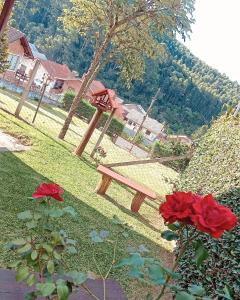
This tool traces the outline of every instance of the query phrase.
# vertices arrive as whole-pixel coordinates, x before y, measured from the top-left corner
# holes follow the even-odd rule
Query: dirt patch
[[[16,139],[19,144],[26,146],[32,146],[33,144],[31,140],[28,136],[18,133],[7,132],[3,132],[6,134],[11,136]]]
[[[21,151],[25,151],[30,149],[31,141],[28,137],[20,134],[11,134],[11,135],[4,133],[0,131],[0,152],[6,152],[11,151],[9,152]]]

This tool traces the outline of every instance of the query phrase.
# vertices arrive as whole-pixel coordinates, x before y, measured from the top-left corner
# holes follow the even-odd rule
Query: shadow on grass
[[[21,224],[16,218],[16,214],[26,209],[30,209],[32,205],[31,201],[27,199],[35,189],[38,184],[42,182],[51,182],[50,179],[37,172],[21,160],[15,154],[8,152],[0,153],[0,196],[0,211],[1,215],[0,220],[1,233],[0,242],[3,244],[14,237],[21,236],[23,232]],[[78,255],[68,259],[67,263],[68,267],[84,271],[90,270],[96,273],[96,267],[93,262],[91,249],[96,250],[97,259],[100,268],[105,272],[111,263],[112,255],[112,245],[106,244],[97,246],[97,250],[90,244],[89,233],[93,230],[109,230],[113,235],[116,234],[116,229],[110,219],[82,200],[71,193],[63,186],[65,190],[64,195],[65,202],[62,204],[66,206],[71,205],[78,212],[78,216],[75,220],[68,217],[64,217],[61,222],[61,227],[69,232],[69,236],[77,240],[79,251]],[[170,266],[172,262],[172,257],[166,249],[162,248],[147,237],[131,229],[129,229],[129,238],[126,240],[123,236],[119,240],[119,245],[117,249],[117,260],[127,255],[125,247],[129,244],[138,246],[142,244],[146,245],[153,253],[160,255],[167,266]],[[110,276],[117,280],[128,290],[130,285],[125,270],[114,269]],[[152,230],[156,231],[156,228],[149,227],[149,224],[120,205],[114,200],[109,197],[106,199],[110,201],[126,214],[141,221]],[[0,265],[5,266],[12,259],[7,252],[3,251],[0,255]],[[98,201],[99,197],[93,193],[90,196]],[[81,175],[81,169],[76,176],[76,178]],[[66,171],[65,176],[69,176]],[[87,194],[83,192],[85,198]],[[88,168],[87,172],[91,171]]]
[[[141,222],[146,226],[152,230],[158,233],[159,233],[159,230],[155,227],[151,225],[148,219],[143,216],[140,212],[136,213],[135,213],[130,210],[131,202],[129,204],[129,209],[120,204],[119,202],[108,195],[104,195],[103,198],[110,202],[120,209],[120,210],[126,214],[127,214],[133,218]]]

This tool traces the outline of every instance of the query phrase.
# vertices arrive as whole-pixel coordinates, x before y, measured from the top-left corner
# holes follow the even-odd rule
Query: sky
[[[187,40],[185,44],[190,50],[191,52],[209,65],[217,69],[222,73],[224,73],[232,80],[237,80],[240,84],[240,0],[196,0],[196,3],[194,17],[196,21],[192,28],[191,40]]]

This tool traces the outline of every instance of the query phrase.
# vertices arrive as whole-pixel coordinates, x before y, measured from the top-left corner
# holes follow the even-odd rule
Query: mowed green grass
[[[161,196],[163,196],[171,191],[174,182],[178,181],[178,173],[171,169],[157,163],[149,164],[124,167],[117,167],[116,170],[124,175],[141,183],[152,189]],[[36,120],[34,126],[42,131],[55,138],[57,137],[67,114],[65,111],[58,107],[47,105],[42,106]],[[105,136],[101,144],[107,152],[107,157],[101,162],[106,163],[112,163],[126,161],[133,161],[138,159],[128,152],[113,144],[108,136]],[[78,118],[74,118],[67,135],[66,134],[65,140],[68,144],[71,151],[78,145],[88,126],[89,125]],[[18,102],[18,97],[11,96],[5,90],[0,93],[0,106],[8,111],[14,113]],[[21,117],[28,122],[32,121],[37,102],[33,101],[28,101],[22,110]],[[87,160],[100,134],[100,130],[95,130],[88,145],[86,147],[84,156]]]
[[[110,230],[113,239],[116,233],[111,220],[115,214],[131,227],[129,239],[120,238],[117,250],[117,260],[127,255],[127,245],[136,246],[143,244],[150,250],[150,254],[159,257],[169,266],[172,261],[171,251],[174,245],[160,238],[160,232],[165,229],[163,222],[158,213],[159,199],[155,202],[147,201],[142,205],[139,215],[134,214],[129,210],[131,201],[134,193],[114,182],[109,189],[107,197],[98,196],[94,191],[101,176],[96,172],[95,164],[89,160],[87,152],[81,160],[72,154],[73,147],[72,142],[76,143],[71,133],[65,142],[51,138],[57,130],[53,125],[58,122],[54,120],[51,108],[46,108],[41,116],[45,121],[45,125],[39,121],[36,128],[29,125],[0,110],[0,130],[17,135],[29,137],[32,143],[30,151],[12,153],[8,152],[0,153],[0,225],[1,231],[0,242],[2,246],[8,241],[23,234],[22,224],[16,219],[16,214],[31,207],[31,202],[26,198],[31,195],[38,184],[42,182],[56,182],[65,190],[64,197],[66,206],[70,205],[74,207],[78,214],[77,218],[64,217],[60,225],[78,242],[78,254],[67,259],[67,267],[84,271],[90,270],[96,273],[96,268],[92,256],[92,248],[88,234],[93,230]],[[111,261],[113,250],[111,246],[100,244],[96,250],[97,260],[102,271],[106,271]],[[121,282],[130,300],[135,293],[137,284],[130,284],[128,277],[123,270],[114,269],[109,276]],[[159,175],[156,170],[158,176],[163,176],[162,183],[166,186],[166,190],[170,190],[171,186],[164,178],[168,175],[170,181],[177,177],[172,170],[162,167],[162,174],[160,164]],[[0,266],[5,268],[13,258],[7,251],[1,248],[0,257]],[[0,106],[3,102],[8,104],[13,100],[8,96],[0,95]],[[125,160],[127,156],[124,150],[119,150],[118,159]],[[142,167],[138,167],[139,178],[141,178]],[[75,119],[74,126],[80,131],[84,129],[76,127],[76,122],[81,122]],[[64,113],[58,109],[54,109],[54,113]],[[33,104],[28,104],[30,113]],[[165,169],[170,173],[167,175],[163,174]],[[48,130],[46,130],[46,124],[50,124]],[[142,288],[145,292],[146,287],[138,286]],[[105,143],[112,143],[106,139]],[[174,174],[171,179],[170,174]]]

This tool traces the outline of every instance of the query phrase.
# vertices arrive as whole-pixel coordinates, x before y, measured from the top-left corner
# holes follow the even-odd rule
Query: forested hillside
[[[163,42],[166,46],[166,55],[159,61],[147,61],[147,65],[145,75],[142,81],[133,82],[132,87],[127,88],[119,76],[115,64],[110,64],[96,76],[100,80],[108,87],[116,90],[120,96],[127,102],[132,102],[141,103],[146,109],[159,86],[162,90],[162,95],[156,104],[152,113],[153,117],[168,124],[169,130],[178,133],[185,133],[190,134],[196,129],[204,124],[208,123],[221,112],[222,108],[225,103],[233,105],[237,102],[237,98],[240,93],[240,87],[237,82],[231,82],[227,76],[221,74],[216,70],[210,67],[191,54],[186,47],[177,41],[165,38]],[[65,33],[59,18],[65,5],[69,5],[69,0],[64,0],[60,2],[56,0],[49,1],[45,0],[38,1],[34,0],[17,2],[13,17],[13,25],[20,28],[29,38],[31,42],[33,42],[52,59],[61,63],[67,63],[71,69],[78,71],[80,76],[84,73],[90,62],[92,53],[91,36],[86,36],[84,39],[76,34]]]

